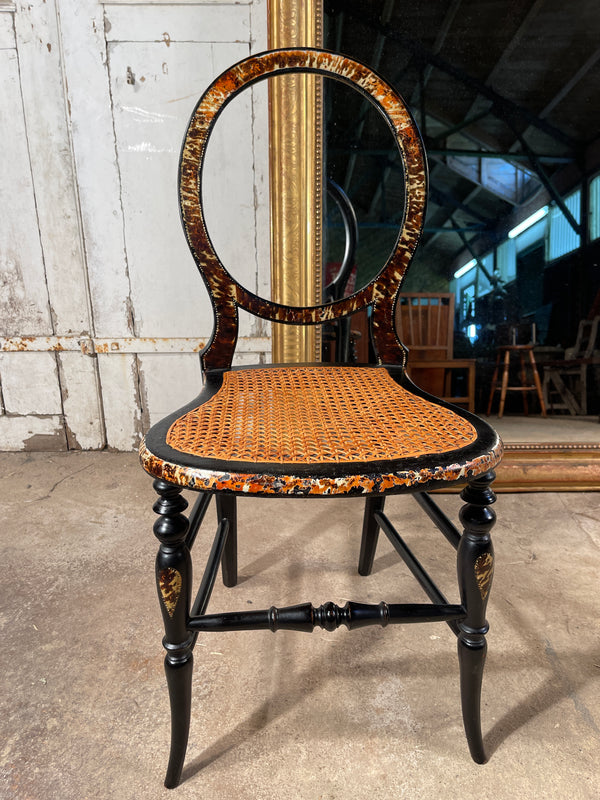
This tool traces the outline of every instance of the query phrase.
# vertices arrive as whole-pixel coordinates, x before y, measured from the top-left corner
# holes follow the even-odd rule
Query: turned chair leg
[[[370,574],[372,570],[379,532],[379,526],[375,518],[375,513],[383,511],[385,501],[385,497],[381,496],[370,496],[366,498],[363,522],[363,526],[359,559],[358,571],[360,575],[366,576]]]
[[[234,587],[237,583],[237,516],[236,497],[233,495],[227,495],[221,494],[216,496],[216,504],[218,519],[220,523],[225,517],[229,522],[229,527],[222,558],[222,572],[224,585],[228,587]]]
[[[460,519],[464,529],[457,553],[457,566],[461,600],[467,615],[459,624],[458,648],[462,710],[465,732],[472,757],[476,763],[484,763],[487,759],[484,749],[481,727],[480,705],[482,680],[487,648],[485,636],[489,628],[485,615],[493,574],[494,558],[490,532],[496,517],[495,512],[489,507],[496,499],[490,486],[495,477],[493,471],[489,471],[470,482],[460,495],[465,502],[460,512]]]
[[[171,710],[171,742],[169,762],[165,782],[167,788],[176,787],[180,780],[187,746],[191,712],[191,696],[193,661],[193,637],[187,628],[190,607],[192,570],[190,552],[185,543],[188,521],[182,512],[187,508],[187,502],[181,495],[181,488],[156,478],[153,485],[159,496],[153,507],[159,517],[155,522],[153,530],[160,542],[156,563],[156,576],[158,592],[165,630],[163,644],[166,650],[165,667]]]

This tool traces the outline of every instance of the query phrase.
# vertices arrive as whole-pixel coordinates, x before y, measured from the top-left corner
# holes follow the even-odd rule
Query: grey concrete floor
[[[600,441],[600,426],[598,416],[578,416],[550,414],[545,418],[539,415],[532,414],[528,416],[516,415],[506,415],[499,419],[496,415],[491,415],[487,420],[499,434],[505,443],[561,443],[565,442],[597,446]]]
[[[488,614],[491,627],[483,699],[484,728],[491,759],[482,767],[471,762],[461,726],[454,636],[445,625],[422,625],[305,634],[257,632],[203,635],[195,651],[194,706],[185,783],[171,792],[162,788],[169,736],[168,703],[162,667],[161,622],[153,581],[152,484],[130,453],[0,454],[2,485],[2,600],[0,797],[32,800],[102,798],[305,798],[313,800],[409,798],[600,798],[600,602],[597,582],[600,563],[600,494],[500,495],[495,537],[497,565]],[[386,542],[381,542],[372,576],[363,579],[356,574],[362,506],[360,499],[268,500],[245,498],[240,503],[240,583],[230,590],[217,583],[210,608],[228,610],[311,601],[424,602],[421,591]],[[390,498],[386,509],[452,602],[456,598],[453,551],[409,497]],[[215,528],[212,507],[196,545],[196,580]],[[439,501],[450,513],[460,505],[458,496],[444,495]]]

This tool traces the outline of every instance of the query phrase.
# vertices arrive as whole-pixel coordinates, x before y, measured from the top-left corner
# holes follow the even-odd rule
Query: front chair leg
[[[461,601],[466,611],[466,617],[459,625],[458,647],[462,711],[466,735],[473,761],[484,764],[487,759],[484,749],[481,727],[480,704],[482,680],[487,647],[485,636],[489,628],[485,615],[493,574],[494,558],[490,532],[496,518],[495,512],[489,507],[496,499],[490,486],[495,477],[494,471],[489,471],[470,482],[460,495],[465,502],[459,514],[464,530],[458,549],[457,564]]]
[[[169,762],[164,785],[170,788],[176,787],[180,780],[187,747],[191,710],[191,694],[193,659],[193,637],[187,628],[191,598],[192,567],[190,553],[185,543],[188,521],[182,512],[187,508],[187,502],[181,495],[181,488],[156,478],[153,485],[159,496],[153,507],[159,517],[155,522],[153,530],[160,542],[156,563],[156,581],[165,629],[163,644],[166,650],[165,667],[171,710],[171,742]]]

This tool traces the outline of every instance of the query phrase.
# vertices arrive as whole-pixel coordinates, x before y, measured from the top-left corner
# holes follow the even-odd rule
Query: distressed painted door
[[[100,4],[95,0],[47,0],[0,13],[0,51],[8,76],[3,101],[14,112],[2,117],[3,140],[11,143],[2,185],[3,208],[12,208],[2,234],[2,319],[0,363],[1,399],[0,432],[3,449],[102,448],[132,449],[151,422],[193,397],[200,383],[198,351],[211,333],[212,318],[208,299],[186,247],[178,219],[176,177],[179,146],[190,114],[202,90],[223,68],[266,44],[266,11],[263,1],[226,4],[207,2]],[[242,97],[218,133],[205,186],[213,238],[226,263],[239,265],[238,277],[252,289],[263,289],[269,273],[266,102],[259,92]],[[270,339],[258,320],[243,320],[240,361],[269,359]]]

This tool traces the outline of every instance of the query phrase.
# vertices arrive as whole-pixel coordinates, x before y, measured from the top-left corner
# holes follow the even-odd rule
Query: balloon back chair
[[[406,376],[407,351],[397,336],[394,319],[399,290],[422,230],[427,186],[422,140],[403,100],[379,75],[356,61],[330,52],[303,48],[272,51],[249,57],[230,68],[214,81],[196,105],[183,143],[179,180],[183,226],[191,252],[208,288],[214,311],[214,332],[201,357],[203,388],[197,399],[151,428],[141,446],[142,467],[154,477],[156,522],[153,530],[160,542],[156,565],[157,588],[165,629],[165,666],[171,706],[171,747],[165,785],[171,788],[180,782],[190,723],[193,648],[201,632],[258,629],[311,631],[317,626],[331,631],[344,624],[349,630],[365,626],[438,621],[447,623],[457,637],[463,721],[473,760],[485,762],[480,720],[480,696],[488,626],[485,613],[493,573],[493,554],[490,532],[495,520],[491,486],[503,446],[493,428],[475,416],[419,390]],[[275,74],[307,71],[348,83],[373,102],[392,132],[405,174],[405,204],[396,246],[378,276],[351,296],[313,307],[287,307],[253,295],[230,276],[213,248],[203,217],[201,178],[208,139],[222,108],[243,89]],[[371,573],[379,530],[384,532],[432,602],[424,604],[327,602],[317,608],[308,603],[286,607],[223,613],[206,613],[220,563],[226,587],[237,584],[236,496],[327,497],[362,496],[366,499],[358,567],[361,576]],[[368,365],[310,363],[232,367],[238,327],[238,308],[277,323],[316,325],[335,320],[370,306],[370,334],[378,362]],[[460,603],[449,603],[383,512],[385,497],[397,493],[410,493],[456,550]],[[191,548],[213,494],[216,501],[218,524],[207,566],[193,602]],[[437,506],[427,491],[463,484],[459,529]],[[199,493],[188,519],[183,488]],[[266,521],[276,521],[265,508]]]

